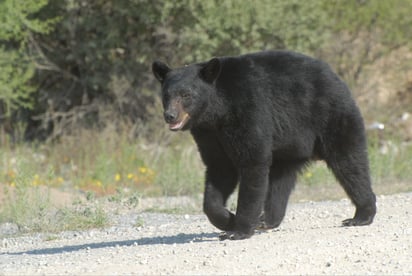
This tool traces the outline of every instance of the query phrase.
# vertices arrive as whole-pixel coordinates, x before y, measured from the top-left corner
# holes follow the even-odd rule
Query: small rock
[[[148,261],[144,259],[142,260],[141,261],[140,259],[139,264],[144,265],[148,263]]]

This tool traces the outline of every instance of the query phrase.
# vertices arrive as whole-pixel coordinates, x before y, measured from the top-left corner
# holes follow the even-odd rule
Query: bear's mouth
[[[175,131],[182,129],[186,124],[190,117],[188,113],[184,113],[182,117],[178,122],[172,123],[169,124],[169,129]]]

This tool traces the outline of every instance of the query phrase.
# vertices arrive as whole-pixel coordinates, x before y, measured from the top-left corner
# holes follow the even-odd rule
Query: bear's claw
[[[351,218],[352,219],[347,219],[342,221],[342,226],[363,226],[371,224],[373,220],[371,219],[367,219]]]
[[[252,236],[252,234],[248,234],[232,231],[226,231],[228,232],[224,232],[219,235],[219,239],[220,241],[227,240],[239,240],[246,239]]]

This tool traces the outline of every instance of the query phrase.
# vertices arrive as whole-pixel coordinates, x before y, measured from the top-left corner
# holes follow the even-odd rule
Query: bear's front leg
[[[220,167],[213,166],[211,165],[207,167],[203,209],[209,220],[213,225],[221,230],[230,231],[234,229],[235,215],[226,209],[226,202],[231,193],[233,192],[236,186],[238,177],[236,171],[233,167],[221,165]]]
[[[264,165],[251,167],[240,169],[240,183],[237,210],[235,217],[233,230],[228,231],[220,236],[221,240],[229,239],[236,240],[245,239],[250,237],[253,235],[254,231],[259,223],[259,217],[262,210],[268,184],[269,167]]]

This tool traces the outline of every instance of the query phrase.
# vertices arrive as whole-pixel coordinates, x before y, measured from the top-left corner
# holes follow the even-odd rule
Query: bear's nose
[[[165,111],[164,114],[165,121],[168,123],[172,123],[176,120],[177,116],[177,112],[171,111]]]

